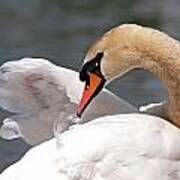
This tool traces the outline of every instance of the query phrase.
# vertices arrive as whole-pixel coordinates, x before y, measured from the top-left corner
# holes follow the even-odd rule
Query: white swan
[[[80,73],[80,79],[85,82],[85,88],[78,109],[78,115],[80,116],[91,101],[101,90],[106,83],[128,71],[134,68],[140,67],[152,72],[164,82],[168,90],[169,96],[167,101],[153,107],[152,106],[147,108],[148,110],[165,117],[175,125],[180,126],[180,106],[179,102],[180,93],[179,95],[180,81],[179,77],[180,67],[180,43],[167,35],[156,30],[136,25],[128,24],[126,25],[122,25],[109,31],[94,44],[89,50],[85,58],[85,60]],[[159,132],[165,131],[168,138],[173,138],[164,140],[163,135],[161,138],[159,133],[150,133],[148,142],[146,142],[146,137],[141,137],[142,148],[137,145],[128,148],[131,150],[137,150],[144,155],[142,146],[151,146],[154,140],[160,138],[154,148],[155,151],[160,148],[157,146],[165,147],[168,143],[175,147],[176,145],[176,137],[180,138],[180,130],[175,131],[171,125],[164,121],[160,128],[159,124],[161,120],[154,117],[143,116],[139,115],[138,117],[139,121],[131,121],[135,128],[134,129],[137,133],[137,135],[142,136],[141,132],[135,126],[141,126],[143,132],[153,130],[155,126],[159,128]],[[179,161],[180,157],[180,145],[175,149],[169,149],[168,145],[160,154],[156,154],[156,158],[161,158],[161,153],[165,153],[168,151],[169,156],[166,156],[168,162],[175,161],[173,168],[172,168],[176,175],[172,176],[168,174],[168,168],[163,170],[160,174],[155,172],[152,177],[151,173],[154,173],[148,163],[149,159],[147,158],[144,162],[145,167],[144,171],[149,172],[141,179],[156,179],[155,177],[159,176],[157,179],[180,179]],[[150,157],[151,161],[157,165],[157,168],[161,169],[166,163],[163,159],[160,164],[156,164],[156,160],[153,159],[154,155],[150,153],[145,155]],[[104,117],[104,119],[124,121],[122,115],[114,116],[108,118]],[[138,170],[141,166],[140,159],[133,155],[132,158],[137,158],[134,165]],[[127,119],[128,120],[134,119],[138,115],[133,114],[131,115],[126,115]],[[168,134],[169,130],[175,133],[175,137]],[[134,137],[127,137],[126,141],[131,141]],[[128,179],[133,176],[123,176],[123,179]],[[131,125],[127,123],[124,128],[129,128]],[[148,121],[144,125],[140,124],[145,121]],[[114,169],[118,164],[119,163],[114,163]],[[148,124],[149,129],[145,129],[147,124]],[[134,177],[139,177],[137,172]],[[116,158],[120,158],[118,152]],[[152,127],[151,121],[155,124]],[[127,167],[127,171],[132,168]],[[119,147],[123,146],[120,142]],[[167,123],[167,127],[163,126]],[[128,160],[124,163],[128,163]],[[121,168],[117,170],[121,171]]]
[[[0,134],[3,138],[9,139],[23,137],[26,142],[32,145],[34,145],[49,139],[53,137],[53,127],[57,124],[61,125],[62,131],[68,128],[73,122],[67,120],[67,117],[74,114],[81,93],[83,89],[83,84],[79,82],[78,73],[72,70],[54,65],[47,60],[38,58],[24,58],[20,60],[7,62],[0,67],[0,106],[9,111],[15,114],[5,120],[3,126],[1,127]],[[135,108],[105,89],[96,101],[92,103],[91,107],[87,111],[83,118],[84,120],[88,121],[100,116],[111,114],[121,113],[136,112]],[[110,102],[112,106],[108,106]],[[66,117],[66,121],[62,120]]]
[[[0,180],[42,179],[81,180],[117,180],[121,179],[126,180],[157,180],[161,179],[166,180],[180,180],[180,130],[175,126],[165,120],[158,117],[140,114],[120,114],[118,115],[106,116],[78,126],[73,127],[69,130],[59,135],[56,141],[54,139],[39,146],[41,148],[46,152],[39,156],[38,162],[29,160],[32,154],[38,155],[38,149],[33,149],[19,162],[9,168],[0,176]],[[134,25],[124,25],[114,29],[109,33],[105,34],[90,50],[86,58],[87,62],[85,62],[80,75],[81,79],[86,81],[86,86],[83,97],[78,109],[79,116],[90,101],[88,95],[95,96],[97,92],[97,86],[106,80],[110,80],[120,72],[128,70],[131,63],[136,62],[139,53],[136,50],[137,55],[130,53],[126,54],[129,46],[136,44],[129,43],[123,51],[114,46],[118,44],[122,48],[129,40],[137,40],[142,43],[145,50],[149,49],[147,45],[152,46],[152,43],[143,42],[141,38],[144,34],[149,36],[153,39],[155,35],[158,38],[153,42],[159,46],[163,45],[159,41],[165,38],[165,42],[174,43],[176,42],[164,34],[154,30]],[[111,52],[117,53],[110,56],[106,56]],[[50,147],[53,153],[50,156]],[[111,57],[115,58],[113,62]],[[34,164],[36,169],[32,168]],[[103,57],[102,50],[105,55]],[[149,58],[145,60],[151,60]]]

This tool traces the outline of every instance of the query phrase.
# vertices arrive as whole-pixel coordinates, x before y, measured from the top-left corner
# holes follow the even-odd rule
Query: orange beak
[[[92,73],[88,73],[89,77],[89,84],[88,86],[86,82],[86,84],[83,92],[82,97],[78,106],[77,112],[77,116],[81,117],[82,114],[88,105],[91,101],[101,90],[102,89],[105,82],[105,80],[101,77],[100,77],[97,75]]]

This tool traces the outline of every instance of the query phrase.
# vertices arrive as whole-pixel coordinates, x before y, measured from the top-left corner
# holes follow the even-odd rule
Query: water
[[[112,27],[125,22],[133,22],[154,27],[166,31],[174,37],[180,39],[180,13],[179,9],[180,5],[180,0],[153,0],[149,1],[139,0],[78,0],[74,1],[70,0],[20,0],[0,0],[0,64],[8,60],[18,59],[25,56],[36,57],[44,57],[50,59],[57,64],[78,70],[79,69],[88,46],[99,36],[104,32]],[[123,98],[134,105],[139,106],[151,102],[157,102],[162,100],[166,97],[166,92],[160,82],[155,79],[151,74],[141,70],[139,71],[134,71],[123,77],[118,81],[111,84],[110,89]],[[30,147],[20,140],[12,142],[0,140],[0,171],[8,164],[17,160]]]

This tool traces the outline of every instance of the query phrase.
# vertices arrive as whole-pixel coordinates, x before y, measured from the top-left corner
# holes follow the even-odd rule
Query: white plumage
[[[147,115],[133,114],[121,114],[123,115],[106,116],[87,123],[83,125],[76,126],[58,136],[57,139],[53,139],[38,146],[32,149],[24,156],[22,160],[5,170],[0,177],[1,180],[28,180],[37,179],[52,180],[56,179],[67,180],[117,180],[121,179],[126,180],[157,180],[161,179],[166,180],[176,180],[180,179],[180,133],[179,129],[167,122],[157,117]]]

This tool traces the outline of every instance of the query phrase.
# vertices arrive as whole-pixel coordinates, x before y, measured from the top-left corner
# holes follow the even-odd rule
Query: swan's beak
[[[89,77],[89,82],[86,82],[85,87],[83,92],[82,97],[78,106],[77,115],[77,116],[81,117],[82,114],[88,105],[95,96],[100,92],[103,87],[105,83],[105,80],[101,77],[93,73],[88,72],[90,73],[88,73]]]

